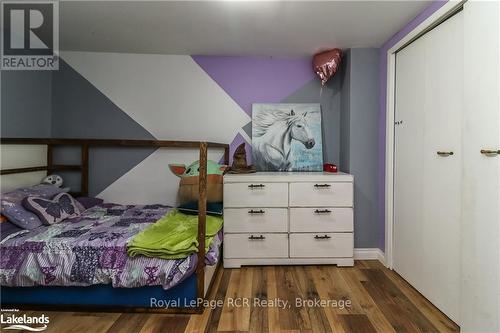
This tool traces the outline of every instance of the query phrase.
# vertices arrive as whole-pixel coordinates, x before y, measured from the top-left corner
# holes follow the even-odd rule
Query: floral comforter
[[[23,230],[8,236],[0,244],[0,286],[31,286],[40,285],[63,286],[86,286],[96,284],[110,284],[114,287],[135,287],[151,285],[160,285],[166,290],[180,283],[194,272],[197,264],[197,257],[195,253],[184,259],[170,260],[140,256],[128,257],[126,247],[127,243],[135,235],[165,215],[172,208],[161,205],[131,205],[101,204],[85,211],[82,215],[51,226],[44,226],[31,230]],[[212,265],[217,263],[222,238],[220,232],[212,242],[206,256],[206,263]]]

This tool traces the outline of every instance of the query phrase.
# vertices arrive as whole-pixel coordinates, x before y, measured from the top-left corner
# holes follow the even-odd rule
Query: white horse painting
[[[319,105],[315,105],[305,104],[307,111],[300,112],[291,108],[294,106],[300,109],[302,105],[298,104],[292,105],[281,104],[271,105],[271,109],[267,108],[263,105],[256,104],[260,109],[258,110],[254,107],[252,131],[252,148],[253,162],[257,169],[261,171],[291,171],[301,169],[309,170],[307,165],[303,166],[293,165],[298,160],[294,154],[300,154],[304,151],[312,150],[316,146],[316,153],[318,150],[317,144],[321,145],[321,124],[312,127],[308,118],[313,118],[314,120],[321,119],[318,115],[319,111]],[[322,165],[322,159],[319,161],[314,161],[315,164]],[[301,144],[293,146],[294,140]],[[321,147],[319,147],[319,156],[322,156]],[[313,113],[317,113],[315,118]]]

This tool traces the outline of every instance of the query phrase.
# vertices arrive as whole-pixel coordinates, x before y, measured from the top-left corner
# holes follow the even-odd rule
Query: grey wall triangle
[[[86,138],[109,139],[155,139],[155,137],[130,117],[93,85],[70,66],[61,59],[59,71],[54,71],[52,82],[52,121],[51,132],[53,138]],[[90,150],[89,181],[89,189],[90,195],[96,195],[102,191],[155,151],[155,149],[147,148],[132,149],[128,148],[100,148]],[[71,148],[60,148],[54,155],[56,163],[79,163],[79,152]],[[63,174],[66,181],[66,186],[71,186],[75,190],[79,188],[79,174]]]
[[[51,93],[52,71],[36,70],[29,71],[19,70],[1,70],[1,96],[0,101],[1,113],[1,133],[2,137],[30,137],[34,138],[39,137],[43,138],[51,136]]]
[[[244,126],[242,128],[248,136],[250,138],[252,138],[252,123],[251,121]]]
[[[339,163],[340,139],[340,109],[342,82],[342,76],[340,71],[322,87],[319,79],[315,78],[282,100],[281,103],[320,103],[322,112],[323,142],[323,156],[325,162],[335,163]]]

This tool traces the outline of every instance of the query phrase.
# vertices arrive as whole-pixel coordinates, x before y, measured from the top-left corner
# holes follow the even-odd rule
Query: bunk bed
[[[196,265],[192,270],[192,274],[183,278],[181,282],[166,291],[161,285],[148,285],[128,288],[114,287],[110,284],[94,284],[86,286],[31,286],[27,287],[11,286],[1,286],[1,296],[0,300],[2,308],[12,308],[74,311],[78,310],[136,312],[198,313],[202,311],[201,303],[205,298],[215,275],[216,267],[206,265],[205,229],[207,218],[206,206],[207,196],[207,152],[209,148],[224,149],[224,163],[229,164],[229,145],[220,143],[189,141],[93,139],[70,139],[10,138],[0,138],[0,145],[45,145],[47,150],[46,165],[18,168],[4,169],[0,171],[1,175],[17,174],[40,171],[45,171],[49,174],[58,171],[73,171],[81,173],[81,184],[79,192],[70,192],[74,196],[88,196],[89,172],[89,150],[96,147],[133,148],[179,148],[198,149],[200,165],[199,176],[199,195],[197,225],[197,233],[198,249],[194,254]],[[81,151],[81,163],[77,165],[63,165],[55,164],[53,156],[55,148],[65,146],[79,147]],[[163,208],[159,205],[153,208]],[[151,304],[154,298],[156,304]]]

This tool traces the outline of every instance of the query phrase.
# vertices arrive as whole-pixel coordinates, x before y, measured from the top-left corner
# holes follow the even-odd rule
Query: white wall
[[[229,143],[239,134],[247,136],[241,128],[250,121],[249,117],[231,97],[195,63],[190,56],[101,53],[81,52],[63,52],[61,58],[131,118],[156,138],[166,140],[199,140]],[[190,163],[198,159],[198,151],[194,149],[162,149],[154,152],[107,187],[97,195],[107,201],[122,203],[160,203],[175,204],[179,178],[173,175],[168,168],[169,163]],[[209,151],[209,158],[217,161],[222,157],[223,151]],[[113,125],[112,119],[101,119],[108,122],[111,133]],[[102,138],[107,135],[101,133]]]
[[[0,145],[0,169],[9,169],[27,167],[46,166],[46,161],[47,151],[46,146],[36,145]],[[40,183],[47,173],[44,170],[39,172],[34,172],[6,175],[0,176],[0,192],[6,192],[20,187],[29,186]]]

